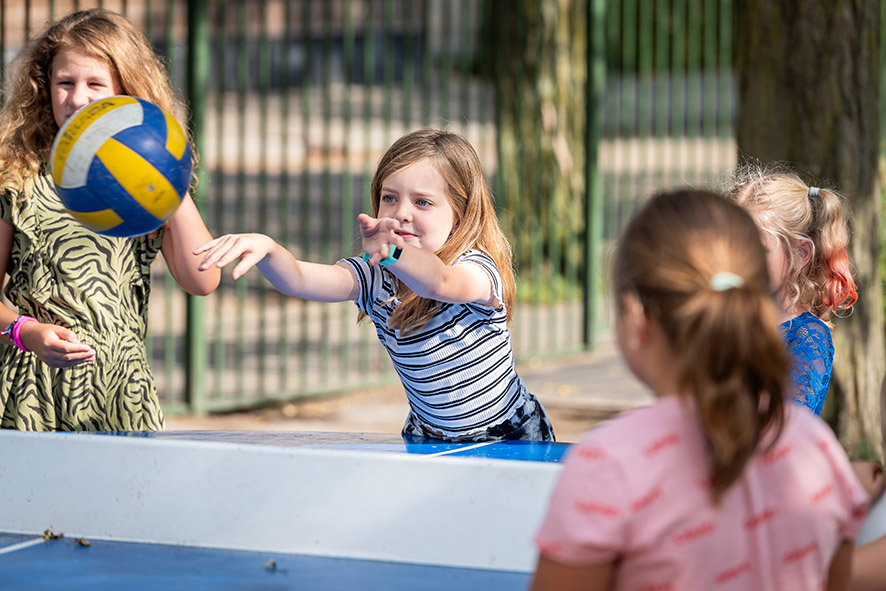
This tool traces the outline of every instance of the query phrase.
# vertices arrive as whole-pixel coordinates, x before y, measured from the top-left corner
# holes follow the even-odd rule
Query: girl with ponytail
[[[656,394],[656,403],[621,415],[591,431],[570,450],[536,541],[540,554],[532,589],[834,589],[848,580],[852,541],[865,513],[868,497],[855,476],[843,450],[825,423],[810,413],[783,402],[791,363],[776,322],[778,311],[770,298],[766,254],[753,219],[743,209],[714,193],[686,189],[655,195],[630,222],[619,243],[613,268],[617,341],[628,368]]]
[[[766,249],[770,275],[770,288],[778,306],[780,327],[792,358],[791,378],[788,392],[793,400],[808,407],[816,414],[821,413],[829,386],[834,354],[831,332],[830,314],[848,311],[857,300],[857,291],[851,273],[847,250],[849,235],[847,216],[842,197],[834,191],[807,185],[796,174],[781,171],[772,165],[766,169],[751,165],[740,170],[728,195],[733,201],[747,210],[756,222]]]

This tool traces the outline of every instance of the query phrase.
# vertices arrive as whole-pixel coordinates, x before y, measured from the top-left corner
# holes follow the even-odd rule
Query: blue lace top
[[[798,404],[808,406],[817,416],[821,413],[827,393],[832,370],[834,351],[830,330],[827,325],[811,313],[806,312],[780,325],[786,345],[793,358],[788,393]]]

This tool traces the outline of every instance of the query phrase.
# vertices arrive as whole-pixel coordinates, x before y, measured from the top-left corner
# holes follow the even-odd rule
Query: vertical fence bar
[[[600,171],[601,185],[608,188],[603,191],[603,240],[608,236],[617,236],[630,212],[630,202],[627,198],[627,182],[629,154],[625,153],[627,142],[624,125],[628,103],[629,87],[628,77],[630,62],[629,26],[631,9],[630,0],[626,0],[614,6],[608,6],[606,12],[606,45],[611,53],[607,56],[606,71],[606,85],[604,91],[602,137],[608,145],[607,168]]]
[[[384,124],[384,141],[385,147],[393,142],[392,130],[393,114],[394,58],[394,8],[392,0],[384,0],[383,4],[382,32],[382,65],[383,87],[383,100],[382,109]]]
[[[667,146],[667,140],[669,129],[669,118],[670,85],[671,81],[669,70],[669,29],[667,25],[669,21],[668,0],[656,0],[655,27],[655,56],[654,67],[655,75],[653,128],[654,126],[653,161],[656,167],[655,180],[655,186],[660,187],[664,185],[670,156]]]
[[[207,0],[187,0],[187,55],[186,92],[191,120],[191,132],[197,152],[202,153],[205,142],[206,109],[208,98],[209,64],[209,20]],[[186,298],[186,339],[187,343],[186,366],[186,397],[193,412],[200,414],[206,411],[206,374],[208,363],[208,354],[204,328],[204,303],[202,298],[188,294]],[[204,167],[198,167],[196,173],[198,181],[194,194],[194,200],[202,216],[203,204],[206,194],[206,172]]]
[[[622,198],[621,181],[618,170],[622,155],[620,149],[620,112],[624,101],[622,52],[624,45],[621,41],[620,19],[622,11],[627,9],[623,1],[607,7],[605,18],[604,48],[607,65],[604,91],[600,108],[604,111],[602,116],[600,157],[597,164],[600,168],[602,194],[601,211],[604,227],[604,237],[608,235],[617,235],[621,219]]]
[[[241,233],[247,231],[246,220],[246,180],[247,128],[246,123],[247,111],[249,64],[248,22],[249,16],[249,4],[247,0],[239,0],[237,7],[238,18],[236,66],[236,118],[237,140],[236,193],[235,200],[236,232]],[[240,313],[235,318],[234,336],[235,372],[235,398],[242,399],[246,392],[246,356],[250,354],[246,342],[246,314]],[[240,280],[235,283],[235,291],[238,310],[247,310],[249,280]]]
[[[701,11],[702,7],[702,0],[689,0],[687,15],[687,50],[686,57],[687,79],[686,102],[687,135],[690,140],[691,154],[687,174],[692,181],[696,183],[707,180],[699,161],[703,152],[700,148],[703,109],[702,78],[703,71],[701,62],[703,23]]]
[[[421,119],[422,125],[426,127],[431,124],[432,84],[432,80],[431,75],[433,67],[433,48],[431,40],[431,28],[433,20],[431,14],[431,0],[423,0],[421,4],[422,6],[422,20],[423,44],[422,59],[420,83],[421,87]]]
[[[321,185],[323,209],[322,210],[323,236],[328,237],[332,236],[331,228],[334,217],[331,192],[330,165],[330,152],[331,98],[330,94],[331,58],[331,2],[325,2],[321,4],[320,29],[323,33],[322,50],[320,58],[321,114],[323,123],[322,138],[322,169]],[[321,337],[320,348],[320,382],[328,385],[329,375],[330,339]],[[330,315],[330,306],[322,305],[320,309],[321,335],[329,335]],[[332,241],[327,238],[323,240],[321,252],[321,263],[332,263]]]
[[[445,2],[440,4],[441,20],[439,43],[440,68],[439,75],[439,89],[435,88],[435,93],[439,98],[439,115],[442,119],[440,126],[447,126],[451,123],[450,104],[451,99],[450,88],[453,69],[451,45],[452,32],[451,5]]]
[[[363,44],[362,78],[363,86],[363,101],[364,151],[363,172],[362,211],[372,212],[370,194],[366,189],[373,174],[373,105],[373,97],[375,82],[375,23],[376,17],[375,6],[377,2],[373,0],[366,1],[362,30]],[[364,374],[370,370],[371,358],[370,342],[368,333],[364,332],[361,349],[360,367]]]
[[[671,101],[668,118],[671,123],[669,127],[668,139],[672,147],[671,170],[668,176],[667,185],[680,184],[686,147],[687,134],[686,123],[686,33],[685,26],[686,0],[672,0],[670,24],[671,43],[670,50],[670,83]]]
[[[601,106],[606,77],[604,25],[606,6],[605,0],[587,0],[587,35],[588,41],[587,56],[586,101],[586,142],[585,229],[585,290],[583,302],[584,326],[583,343],[586,348],[592,350],[596,348],[598,320],[597,303],[600,291],[602,226],[600,171],[598,165],[598,155],[601,124]]]
[[[355,203],[353,174],[351,168],[351,131],[352,124],[351,85],[355,60],[355,42],[352,0],[344,0],[343,11],[342,54],[342,80],[341,109],[343,142],[342,147],[342,170],[340,183],[342,196],[342,206],[340,210],[340,249],[343,256],[350,255],[355,243],[354,223],[353,214]],[[341,353],[340,366],[343,375],[346,371],[350,382],[355,372],[352,361],[353,353],[352,348],[354,327],[350,320],[353,316],[353,308],[345,307],[341,309],[341,337],[343,345]]]
[[[162,276],[164,316],[164,347],[163,351],[164,379],[167,391],[172,392],[176,384],[176,366],[179,334],[179,328],[175,322],[175,309],[176,297],[180,295],[167,266],[160,272]],[[160,34],[163,40],[163,49],[167,60],[168,76],[174,81],[176,77],[177,65],[175,59],[174,32],[174,0],[167,0],[164,6],[165,10],[162,30]],[[189,304],[186,299],[186,314],[184,335],[185,374],[184,398],[193,410],[195,406],[201,408],[200,413],[205,410],[204,401],[198,399],[192,400],[189,392],[188,375],[190,364],[187,356],[191,354],[188,336],[188,325],[187,312]]]
[[[641,140],[642,152],[638,155],[639,165],[639,171],[636,183],[637,189],[634,200],[639,200],[639,196],[649,192],[649,170],[654,160],[650,155],[650,146],[652,142],[655,107],[655,82],[657,78],[653,65],[654,51],[654,12],[648,8],[644,10],[639,10],[638,19],[638,55],[637,70],[640,83],[638,92],[639,96],[638,102],[637,135]]]
[[[292,12],[291,7],[293,0],[282,0],[284,9],[282,43],[280,65],[280,86],[278,92],[280,103],[280,157],[281,169],[279,177],[279,200],[278,204],[279,224],[279,243],[287,247],[291,239],[290,231],[290,119],[291,50],[293,41],[292,34]],[[278,312],[280,316],[280,330],[277,351],[280,361],[278,368],[278,379],[281,386],[281,392],[287,398],[293,395],[288,377],[289,338],[289,313],[288,298],[278,298]]]
[[[268,0],[260,0],[257,4],[259,25],[258,54],[258,99],[259,103],[258,116],[259,141],[258,152],[258,231],[265,234],[270,234],[277,239],[275,227],[273,233],[269,227],[268,202],[268,147],[269,127],[268,122],[270,82],[270,62],[268,32]],[[266,281],[259,279],[256,286],[258,303],[257,342],[255,346],[257,374],[257,391],[263,396],[269,396],[267,377],[268,368],[267,363],[268,349],[266,338],[269,329],[272,325],[268,318],[269,311],[267,303],[268,290]]]
[[[622,29],[624,38],[624,62],[622,68],[624,78],[631,81],[628,97],[629,107],[625,112],[626,121],[622,122],[622,141],[630,142],[625,165],[626,182],[620,200],[622,219],[629,218],[638,194],[641,190],[638,184],[639,156],[639,124],[642,75],[639,67],[640,59],[639,22],[638,13],[642,10],[638,7],[637,0],[625,0],[624,21]],[[618,232],[625,225],[620,222]],[[613,239],[617,234],[609,234]]]
[[[310,168],[311,130],[310,126],[311,108],[311,83],[313,55],[311,30],[312,4],[310,0],[302,0],[302,6],[300,38],[303,49],[300,92],[301,110],[301,128],[302,142],[305,152],[300,173],[299,208],[299,233],[301,258],[309,261],[310,247]],[[298,349],[301,390],[308,390],[308,371],[310,354],[308,328],[310,317],[309,303],[303,300],[300,304],[299,335],[299,345]]]
[[[710,178],[715,174],[716,166],[716,155],[714,150],[717,112],[716,106],[717,46],[717,0],[704,0],[704,16],[701,73],[702,71],[702,98],[700,107],[701,131],[704,142],[704,168],[706,177]]]
[[[402,110],[404,127],[408,130],[413,129],[413,108],[416,62],[416,54],[419,54],[418,35],[414,30],[414,23],[413,10],[416,2],[406,0],[403,4],[403,28],[404,26],[402,45]]]
[[[215,100],[214,106],[215,128],[215,151],[218,157],[212,172],[214,203],[214,235],[222,235],[226,229],[224,203],[227,183],[224,182],[226,170],[224,143],[225,131],[226,76],[221,74],[226,71],[226,51],[227,39],[225,23],[226,3],[218,0],[215,4],[216,17],[214,30],[215,38],[215,58],[214,62]],[[215,313],[213,319],[213,373],[215,391],[222,392],[222,386],[226,381],[223,375],[227,350],[226,335],[223,324],[225,303],[228,290],[227,273],[223,273],[215,304]]]
[[[717,90],[718,101],[717,118],[718,137],[725,143],[732,135],[732,103],[733,51],[733,5],[732,0],[720,0],[720,23],[719,38],[720,42],[718,56],[719,68]]]
[[[517,155],[517,162],[527,162],[526,154],[522,143],[516,140],[522,133],[521,126],[525,110],[524,75],[523,69],[519,69],[516,76],[513,116],[511,140],[515,142],[514,151]],[[517,209],[522,202],[527,189],[527,167],[523,166],[518,170],[506,171],[514,177],[514,182],[506,189],[511,206]],[[514,30],[511,36],[522,40],[528,37],[523,33],[526,23],[518,16],[526,13],[526,0],[516,0],[513,20],[507,21],[513,24]],[[525,304],[529,304],[529,315],[523,317],[527,319],[530,328],[524,332],[531,335],[534,328],[535,313],[532,299],[535,295],[534,285],[530,283]],[[529,277],[533,281],[539,281],[532,275],[531,260],[531,255],[527,261],[520,261],[527,263],[528,268],[518,268],[519,278]],[[536,220],[527,218],[523,215],[524,219],[518,221],[530,227]],[[514,51],[522,51],[523,47],[517,47]],[[516,222],[513,227],[518,227]],[[515,215],[513,219],[519,219]]]
[[[475,120],[472,107],[471,92],[472,74],[471,70],[472,64],[471,42],[472,26],[476,19],[476,3],[470,3],[466,6],[464,0],[459,0],[458,14],[462,17],[458,27],[459,32],[458,51],[458,72],[460,88],[460,102],[461,123],[464,127],[464,136],[475,145],[475,149],[479,149],[476,144],[479,137],[474,137],[472,133]]]
[[[495,126],[495,93],[496,83],[495,78],[497,70],[495,63],[497,57],[484,54],[484,47],[493,46],[490,44],[484,45],[484,41],[479,33],[475,41],[474,57],[478,62],[479,108],[480,118],[484,135],[484,146],[488,146],[488,150],[481,152],[484,164],[491,187],[497,193],[496,189],[501,186],[497,181],[499,167],[497,161],[499,155],[498,151],[497,134],[494,130]],[[492,0],[482,3],[486,13],[480,19],[488,23],[488,30],[490,35],[494,35],[497,28],[493,21],[495,13]],[[501,220],[501,204],[496,193],[496,208]],[[491,141],[485,135],[491,123],[493,128]],[[490,178],[491,166],[493,172]]]
[[[507,54],[510,47],[508,41],[511,37],[504,32],[506,18],[498,18],[501,8],[498,3],[489,1],[490,9],[489,19],[492,38],[491,46],[500,49],[495,53],[491,67],[493,88],[498,92],[502,87]],[[495,136],[497,159],[494,185],[497,195],[497,207],[501,224],[506,228],[511,227],[508,191],[505,187],[505,177],[507,173],[505,169],[503,155],[504,149],[502,132],[503,126],[502,113],[496,108],[493,112],[493,119],[495,126]],[[494,102],[500,102],[499,98]]]

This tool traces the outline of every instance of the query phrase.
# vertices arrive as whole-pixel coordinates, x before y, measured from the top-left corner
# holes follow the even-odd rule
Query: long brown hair
[[[494,198],[483,173],[478,155],[469,142],[457,134],[437,129],[422,129],[407,134],[395,141],[381,158],[371,184],[372,215],[378,214],[383,182],[393,173],[420,160],[428,159],[446,183],[448,199],[455,213],[456,223],[452,233],[446,242],[436,253],[445,265],[453,264],[466,250],[474,249],[484,252],[494,260],[501,276],[503,287],[503,301],[509,323],[512,317],[514,300],[514,277],[511,246],[499,224],[495,209]],[[399,287],[400,303],[389,319],[389,326],[408,332],[420,329],[434,314],[440,303],[418,296],[401,283]]]
[[[679,391],[694,397],[708,446],[713,501],[717,502],[724,491],[737,480],[765,434],[774,445],[783,424],[783,396],[788,378],[789,360],[778,327],[776,310],[770,296],[765,252],[756,225],[746,211],[717,194],[689,189],[662,193],[653,197],[630,222],[619,241],[613,271],[615,294],[635,294],[647,314],[659,323],[674,353]],[[727,272],[736,286],[723,289],[711,278]]]
[[[10,67],[9,82],[5,91],[5,103],[0,111],[0,191],[22,192],[23,197],[28,195],[30,183],[47,161],[58,126],[53,116],[50,94],[51,65],[59,50],[75,49],[107,64],[119,84],[121,93],[145,99],[156,104],[176,118],[186,131],[184,106],[174,93],[165,67],[144,35],[125,17],[105,9],[91,9],[73,12],[48,27],[25,46],[14,59]],[[196,167],[196,151],[192,149],[193,163]]]

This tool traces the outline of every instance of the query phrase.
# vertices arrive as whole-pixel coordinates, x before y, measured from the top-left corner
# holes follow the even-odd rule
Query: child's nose
[[[70,97],[70,104],[77,108],[81,107],[91,102],[91,97],[89,89],[84,85],[76,85]]]
[[[398,206],[395,212],[395,219],[401,221],[410,221],[412,213],[411,209],[411,205],[407,202],[401,201]]]

